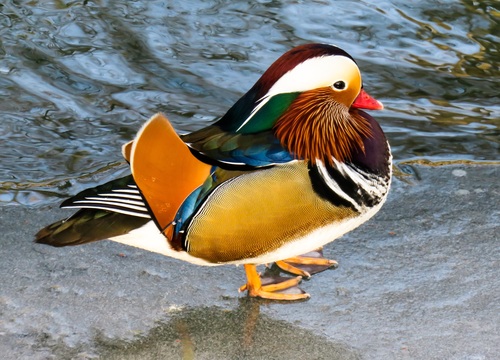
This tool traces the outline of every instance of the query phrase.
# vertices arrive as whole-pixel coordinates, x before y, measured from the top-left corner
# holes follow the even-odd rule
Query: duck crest
[[[298,46],[290,50],[277,59],[264,73],[257,83],[252,88],[255,92],[257,100],[265,96],[274,84],[289,71],[305,61],[314,57],[318,57],[336,55],[344,56],[354,61],[354,60],[348,53],[341,49],[331,45],[321,44],[307,44]]]
[[[269,129],[272,127],[276,120],[288,107],[301,91],[293,91],[275,94],[270,95],[270,91],[277,82],[286,74],[309,59],[335,55],[343,56],[355,62],[353,58],[345,51],[334,46],[322,44],[305,44],[291,49],[276,60],[263,74],[247,93],[238,100],[216,124],[219,127],[224,131],[229,131],[241,133],[253,133]]]
[[[354,153],[364,152],[364,139],[372,137],[371,124],[354,109],[349,109],[336,101],[330,94],[334,91],[330,88],[322,88],[304,92],[299,95],[288,109],[277,121],[274,127],[275,134],[285,148],[298,158],[307,160],[314,164],[318,159],[333,166],[333,158],[340,162],[350,161]]]

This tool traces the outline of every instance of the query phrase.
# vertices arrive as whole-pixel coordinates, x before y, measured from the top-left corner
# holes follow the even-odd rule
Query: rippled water
[[[189,131],[203,126],[221,116],[258,78],[277,57],[293,46],[308,42],[334,43],[347,50],[360,63],[366,89],[385,104],[387,110],[374,114],[382,124],[391,142],[396,160],[423,158],[446,160],[498,160],[500,136],[499,65],[500,3],[496,1],[449,0],[445,1],[270,1],[32,1],[3,1],[0,5],[0,136],[2,147],[0,158],[0,203],[30,204],[56,201],[87,186],[107,180],[124,170],[119,147],[131,138],[148,117],[158,111],[165,112],[179,131]]]

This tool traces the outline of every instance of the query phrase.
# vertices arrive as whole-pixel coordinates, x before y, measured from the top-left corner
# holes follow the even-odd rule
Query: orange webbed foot
[[[262,279],[258,273],[255,265],[246,264],[244,265],[247,277],[247,284],[243,285],[239,290],[240,292],[247,290],[250,297],[256,297],[273,300],[286,300],[290,301],[307,299],[311,296],[301,289],[297,287],[303,277],[299,276],[294,278],[268,277]]]
[[[331,268],[337,268],[338,264],[337,261],[324,258],[323,255],[322,248],[321,248],[299,256],[298,256],[278,261],[276,261],[276,265],[283,271],[309,279],[312,275]]]

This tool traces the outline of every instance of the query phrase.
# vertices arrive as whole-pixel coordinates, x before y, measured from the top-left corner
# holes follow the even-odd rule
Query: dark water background
[[[303,1],[39,1],[1,1],[0,9],[0,204],[41,204],[55,202],[84,188],[110,179],[122,173],[124,167],[120,152],[121,145],[131,139],[144,121],[159,110],[165,112],[180,133],[197,129],[217,119],[248,89],[277,57],[295,45],[310,42],[333,43],[347,50],[360,64],[366,90],[384,103],[386,111],[374,113],[389,137],[396,161],[417,159],[482,161],[499,159],[500,127],[499,45],[500,27],[500,2],[463,0]]]

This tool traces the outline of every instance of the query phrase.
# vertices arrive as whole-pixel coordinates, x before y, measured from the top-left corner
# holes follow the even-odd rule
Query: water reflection
[[[175,359],[195,359],[199,358],[214,359],[297,359],[301,358],[316,359],[357,359],[362,358],[355,350],[344,344],[330,341],[311,332],[278,320],[274,320],[260,313],[261,302],[249,299],[240,299],[238,309],[228,310],[212,307],[180,310],[168,321],[151,330],[148,334],[129,342],[120,340],[116,341],[99,337],[95,339],[98,346],[98,352],[101,357],[108,359],[148,359],[152,358]]]
[[[220,117],[279,55],[294,45],[312,41],[334,43],[348,50],[360,62],[366,88],[384,102],[388,111],[375,114],[383,125],[395,150],[395,159],[416,158],[490,160],[499,159],[500,109],[498,102],[500,11],[497,1],[379,1],[375,3],[354,1],[190,1],[44,1],[7,1],[0,3],[0,134],[3,150],[0,160],[0,201],[4,203],[34,203],[54,201],[54,196],[68,196],[86,185],[109,179],[122,162],[119,151],[121,144],[132,137],[145,119],[155,112],[164,111],[180,131],[192,131]]]

